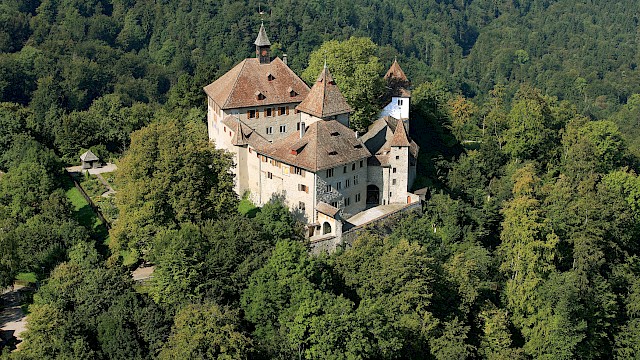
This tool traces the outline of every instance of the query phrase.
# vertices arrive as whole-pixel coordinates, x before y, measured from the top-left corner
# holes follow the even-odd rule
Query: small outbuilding
[[[89,149],[87,152],[83,153],[80,157],[80,158],[82,162],[82,168],[85,169],[99,168],[101,164],[98,157],[92,152]]]

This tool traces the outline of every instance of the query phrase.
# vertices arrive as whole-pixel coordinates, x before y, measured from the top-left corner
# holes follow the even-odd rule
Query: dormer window
[[[291,97],[295,97],[299,94],[296,92],[290,87],[286,90],[289,92],[290,96]]]
[[[338,136],[341,134],[338,132],[333,132],[332,131],[331,136]]]
[[[333,150],[334,151],[331,151],[327,154],[332,155],[337,155],[337,151]]]
[[[268,81],[272,81],[276,79],[275,78],[270,72],[267,77]]]
[[[264,94],[263,95],[260,91],[256,91],[255,95],[256,95],[257,100],[264,100],[266,98]]]

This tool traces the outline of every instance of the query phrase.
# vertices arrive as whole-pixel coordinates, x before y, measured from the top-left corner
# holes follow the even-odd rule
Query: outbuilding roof
[[[86,162],[98,161],[99,159],[94,153],[89,150],[88,150],[80,156],[81,161]]]
[[[206,94],[222,109],[231,109],[301,102],[309,93],[309,88],[280,58],[276,58],[268,64],[261,64],[257,58],[248,58],[241,62],[215,81],[203,88]]]
[[[316,206],[317,211],[334,218],[338,214],[339,210],[338,208],[331,206],[331,205],[324,202],[319,202]]]

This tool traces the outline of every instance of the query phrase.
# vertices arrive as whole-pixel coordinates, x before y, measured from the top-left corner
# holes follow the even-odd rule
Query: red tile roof
[[[316,210],[322,213],[331,217],[335,218],[336,214],[338,214],[339,210],[338,208],[331,206],[331,205],[324,202],[319,202],[316,206]]]
[[[411,97],[411,92],[407,89],[410,85],[409,81],[396,59],[391,66],[387,72],[384,77],[390,90],[389,93],[390,96],[405,97]]]
[[[340,114],[349,113],[353,111],[344,98],[330,73],[326,65],[320,74],[316,82],[312,87],[308,95],[295,109],[320,118],[325,118]]]
[[[375,158],[369,158],[369,165],[385,166],[389,166],[388,157],[388,153],[391,149],[391,146],[408,146],[410,154],[416,159],[419,151],[419,146],[409,137],[404,124],[400,130],[398,124],[403,124],[403,122],[390,116],[386,116],[377,120],[369,127],[367,132],[360,137],[360,140],[364,142],[371,154],[375,154]]]
[[[386,79],[394,79],[399,80],[404,82],[408,82],[408,79],[397,61],[397,59],[395,59],[393,63],[387,72],[384,77]]]
[[[258,151],[277,160],[314,172],[335,167],[367,158],[372,155],[360,140],[356,138],[353,131],[337,121],[333,120],[315,122],[307,127],[306,133],[302,137],[296,132]]]
[[[268,140],[267,140],[244,123],[235,116],[233,115],[227,115],[222,121],[222,123],[231,129],[234,134],[232,140],[232,145],[239,146],[249,145],[257,150],[264,148],[270,144]]]
[[[388,146],[399,147],[410,147],[411,145],[403,122],[398,120],[394,134]]]
[[[309,88],[280,58],[276,58],[268,64],[260,64],[258,58],[249,58],[242,61],[229,71],[212,83],[204,87],[204,91],[223,109],[231,109],[300,102],[309,95]],[[264,95],[264,99],[260,100],[256,93]],[[269,81],[269,74],[274,78]]]

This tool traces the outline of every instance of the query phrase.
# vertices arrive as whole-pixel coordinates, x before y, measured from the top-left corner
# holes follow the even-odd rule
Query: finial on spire
[[[266,31],[264,27],[264,23],[262,21],[261,23],[261,27],[260,27],[258,35],[254,43],[257,46],[270,46],[271,44],[267,36]]]

